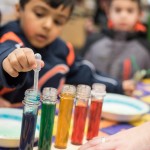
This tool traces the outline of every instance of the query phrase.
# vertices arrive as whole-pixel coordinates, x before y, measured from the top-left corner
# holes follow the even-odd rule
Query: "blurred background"
[[[77,0],[74,12],[70,20],[66,25],[62,33],[61,37],[66,41],[68,41],[72,43],[75,48],[75,52],[79,55],[80,51],[84,45],[87,37],[88,36],[93,33],[102,31],[101,30],[101,28],[106,27],[107,21],[107,14],[106,16],[107,10],[107,1],[109,0]],[[16,19],[17,17],[15,10],[15,4],[17,4],[18,0],[0,0],[0,10],[2,14],[1,22],[1,26],[2,25],[8,22],[8,21]],[[143,10],[143,16],[141,21],[148,27],[148,22],[150,6],[150,0],[141,0],[144,9]],[[149,31],[148,29],[147,32]],[[78,38],[73,38],[76,37]]]

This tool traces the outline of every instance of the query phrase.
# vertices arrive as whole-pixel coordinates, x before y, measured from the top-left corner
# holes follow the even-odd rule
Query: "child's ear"
[[[17,18],[20,18],[20,11],[21,9],[19,4],[16,4],[15,6],[16,10],[16,14]]]

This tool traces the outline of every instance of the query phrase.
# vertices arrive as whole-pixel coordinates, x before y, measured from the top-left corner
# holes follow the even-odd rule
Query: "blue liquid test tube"
[[[20,143],[19,150],[33,150],[35,134],[36,126],[37,117],[38,107],[40,103],[39,101],[40,97],[38,92],[32,89],[27,89],[25,93],[25,97],[23,102],[24,104],[23,113],[22,126],[21,130]]]

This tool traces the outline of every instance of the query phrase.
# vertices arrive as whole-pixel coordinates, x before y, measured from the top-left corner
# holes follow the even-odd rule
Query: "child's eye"
[[[44,17],[45,14],[41,13],[36,13],[38,12],[35,13],[37,17],[41,18]]]
[[[63,25],[64,23],[59,20],[54,20],[54,23],[59,26]]]
[[[130,13],[133,13],[133,9],[128,9],[129,14]]]
[[[118,13],[122,12],[121,11],[121,9],[120,8],[116,8],[115,12],[116,11]]]

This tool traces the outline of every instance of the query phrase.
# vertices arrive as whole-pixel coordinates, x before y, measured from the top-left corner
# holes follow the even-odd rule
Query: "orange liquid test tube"
[[[74,86],[70,85],[65,85],[63,88],[63,89],[60,95],[60,102],[58,118],[57,130],[56,134],[55,143],[55,147],[61,149],[63,149],[67,147],[67,145],[69,134],[70,125],[71,121],[73,105],[75,96],[76,88]]]

